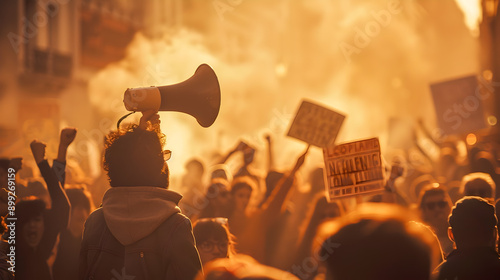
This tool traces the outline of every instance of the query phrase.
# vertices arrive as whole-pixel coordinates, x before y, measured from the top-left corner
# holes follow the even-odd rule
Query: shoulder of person
[[[87,227],[87,226],[101,223],[105,222],[104,218],[104,214],[102,208],[103,207],[99,207],[90,214],[87,218],[85,222],[85,227]]]
[[[193,238],[192,227],[190,219],[184,215],[180,213],[175,213],[167,219],[147,238],[148,242],[153,241],[160,250],[166,250],[169,252],[171,252],[170,248],[178,246],[184,244],[187,240],[189,244]]]
[[[172,231],[176,231],[184,229],[187,229],[192,230],[192,226],[191,221],[188,217],[183,214],[179,212],[173,214],[168,218],[160,225],[159,229],[163,231],[165,230]]]

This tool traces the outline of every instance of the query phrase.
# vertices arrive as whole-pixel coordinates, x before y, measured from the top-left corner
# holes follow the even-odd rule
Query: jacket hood
[[[180,209],[177,205],[182,196],[176,192],[156,187],[144,187],[115,187],[108,189],[103,198],[102,207],[105,220],[108,227],[115,238],[123,245],[129,245],[149,235],[154,231],[168,218],[176,213],[180,213]]]

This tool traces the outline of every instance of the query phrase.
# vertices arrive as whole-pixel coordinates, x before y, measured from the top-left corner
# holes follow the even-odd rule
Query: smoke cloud
[[[434,110],[428,84],[432,82],[478,72],[478,43],[465,26],[462,13],[453,0],[441,1],[418,0],[410,1],[385,0],[341,1],[314,0],[300,1],[222,1],[191,2],[183,17],[183,26],[174,29],[165,28],[164,35],[152,37],[139,32],[127,48],[127,55],[122,61],[108,66],[91,79],[89,90],[92,102],[102,118],[116,120],[126,112],[121,101],[126,88],[179,83],[190,77],[199,64],[206,63],[213,67],[218,76],[222,94],[222,103],[219,116],[214,125],[207,129],[201,128],[191,116],[170,112],[161,113],[162,129],[167,136],[167,148],[173,151],[169,164],[174,175],[182,173],[183,163],[193,156],[209,159],[215,152],[224,153],[236,145],[239,139],[244,139],[261,150],[265,148],[264,133],[271,133],[275,141],[275,155],[278,168],[290,168],[306,144],[285,136],[301,100],[307,98],[348,115],[336,143],[379,136],[384,152],[388,136],[388,122],[391,117],[422,119],[431,126],[435,123]],[[322,164],[321,149],[313,149],[308,161],[309,166]],[[259,153],[257,159],[258,163],[263,163],[265,153]]]

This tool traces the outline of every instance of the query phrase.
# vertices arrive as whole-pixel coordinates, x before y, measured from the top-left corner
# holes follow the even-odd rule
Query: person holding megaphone
[[[104,168],[107,172],[111,188],[105,193],[102,202],[102,207],[93,212],[86,221],[83,237],[80,258],[80,279],[181,279],[192,280],[202,268],[199,255],[196,248],[190,220],[180,212],[178,204],[182,196],[174,191],[168,190],[169,180],[168,166],[165,157],[170,155],[170,151],[164,151],[165,137],[161,132],[158,111],[175,111],[187,113],[195,117],[203,127],[208,127],[214,122],[218,114],[220,105],[220,91],[218,82],[214,72],[207,64],[199,65],[194,76],[181,83],[168,86],[131,89],[127,89],[124,96],[125,107],[130,111],[141,111],[142,115],[139,124],[121,128],[118,121],[117,130],[110,133],[105,139]]]
[[[193,279],[202,268],[193,236],[191,222],[187,217],[181,214],[178,204],[182,196],[174,191],[168,190],[169,180],[168,166],[164,158],[163,146],[166,138],[159,129],[159,116],[157,112],[150,110],[144,112],[139,124],[112,132],[106,138],[104,160],[104,167],[107,172],[111,187],[105,194],[102,201],[102,207],[93,212],[88,218],[85,224],[80,259],[80,279],[109,279],[116,278],[116,274],[126,277],[133,276],[137,279]]]

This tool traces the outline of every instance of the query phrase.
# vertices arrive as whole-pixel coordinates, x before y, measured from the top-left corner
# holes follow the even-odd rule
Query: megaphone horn
[[[128,111],[145,111],[149,110],[164,111],[174,111],[186,113],[196,118],[199,124],[203,127],[208,127],[212,125],[218,116],[221,100],[219,83],[216,75],[212,68],[206,64],[202,64],[196,70],[193,76],[183,82],[176,84],[156,87],[130,88],[125,91],[124,98],[124,102],[125,106]]]

